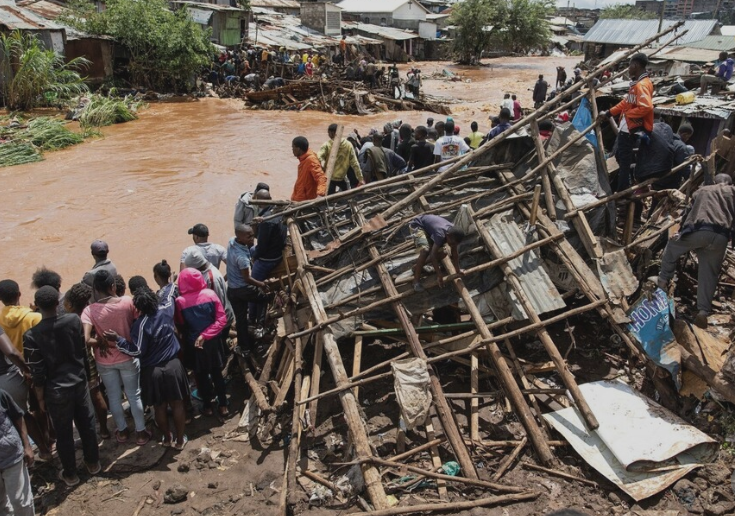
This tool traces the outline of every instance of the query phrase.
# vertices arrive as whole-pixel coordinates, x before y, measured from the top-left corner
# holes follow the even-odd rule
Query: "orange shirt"
[[[629,133],[641,127],[649,132],[653,130],[654,114],[654,107],[652,101],[653,90],[654,90],[651,80],[645,75],[637,80],[630,88],[627,96],[620,102],[610,109],[610,113],[615,116],[622,114],[625,118]]]
[[[324,196],[326,193],[327,179],[322,169],[319,159],[314,151],[310,149],[299,157],[298,172],[292,195],[291,200],[295,202],[315,199],[318,196]]]

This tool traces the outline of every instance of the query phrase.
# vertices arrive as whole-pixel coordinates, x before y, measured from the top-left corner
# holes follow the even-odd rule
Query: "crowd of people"
[[[262,219],[271,213],[272,205],[253,206],[252,199],[270,200],[269,185],[260,182],[255,190],[239,197],[234,216],[234,235],[225,247],[208,241],[209,229],[202,223],[188,229],[194,244],[183,250],[177,273],[165,259],[151,266],[155,285],[151,287],[143,276],[134,276],[125,281],[112,261],[108,244],[98,239],[89,247],[95,264],[65,291],[59,274],[43,266],[31,278],[35,292],[30,303],[23,299],[19,283],[11,278],[0,280],[0,351],[0,506],[15,515],[33,514],[33,498],[27,469],[37,459],[31,444],[36,444],[38,461],[51,461],[55,451],[61,463],[58,479],[70,487],[80,483],[73,428],[81,439],[84,469],[92,476],[101,470],[98,439],[113,439],[121,445],[145,446],[155,435],[146,421],[146,410],[152,410],[159,445],[183,451],[188,441],[186,426],[199,400],[200,413],[222,423],[229,417],[229,403],[223,370],[229,352],[249,359],[264,351],[255,345],[263,332],[270,289],[264,280],[281,261],[287,237],[281,218]],[[229,332],[234,325],[237,337],[236,347]],[[131,422],[127,419],[123,401],[127,401]],[[220,265],[226,266],[226,276],[220,272]],[[114,427],[110,432],[108,410]]]

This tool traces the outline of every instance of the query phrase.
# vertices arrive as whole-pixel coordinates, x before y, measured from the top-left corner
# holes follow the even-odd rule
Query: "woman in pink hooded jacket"
[[[178,284],[180,295],[175,302],[175,321],[183,336],[184,359],[188,367],[192,367],[196,376],[200,398],[204,404],[204,414],[209,415],[213,413],[211,406],[213,395],[217,396],[220,420],[224,420],[228,415],[225,381],[221,373],[225,363],[223,330],[227,325],[227,318],[222,304],[215,292],[207,288],[201,272],[193,268],[186,268],[179,275]],[[214,393],[212,388],[214,382]]]

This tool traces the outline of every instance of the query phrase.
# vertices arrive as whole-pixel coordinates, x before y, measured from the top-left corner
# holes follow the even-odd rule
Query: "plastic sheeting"
[[[398,403],[400,407],[403,420],[408,430],[412,430],[416,427],[424,424],[428,416],[432,398],[429,388],[429,375],[426,361],[419,358],[413,358],[395,361],[391,365],[394,377],[394,386]]]
[[[587,431],[580,413],[573,407],[542,415],[572,446],[590,465],[637,501],[647,498],[663,490],[703,463],[713,459],[719,447],[718,443],[680,418],[623,383],[615,381],[603,381],[579,385],[580,389],[600,425],[597,431]]]

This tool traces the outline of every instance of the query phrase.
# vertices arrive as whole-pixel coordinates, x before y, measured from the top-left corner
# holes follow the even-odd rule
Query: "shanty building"
[[[37,37],[47,49],[51,49],[63,56],[66,36],[64,27],[33,12],[17,6],[12,0],[0,0],[0,30],[4,33],[9,33],[16,30],[26,34],[31,34]]]
[[[429,11],[416,0],[343,0],[337,4],[342,10],[342,20],[354,21],[388,27],[418,31],[420,22],[426,22]]]
[[[659,32],[659,20],[604,19],[603,19],[597,22],[584,36],[584,42],[585,60],[606,58],[616,51],[622,48],[627,48],[644,43]],[[678,28],[672,36],[685,33],[675,41],[677,45],[683,45],[701,40],[710,35],[715,33],[717,29],[717,20],[687,20],[682,27]],[[678,23],[672,20],[662,20],[662,31]]]
[[[423,55],[423,46],[417,33],[410,31],[376,25],[367,23],[343,21],[342,26],[344,32],[351,35],[354,34],[382,40],[383,44],[382,55],[374,57],[391,62],[407,62],[409,57],[421,59]]]
[[[177,0],[172,2],[177,8],[186,7],[188,14],[192,20],[201,25],[212,29],[211,39],[213,43],[226,47],[234,47],[240,45],[243,40],[247,38],[248,28],[249,12],[241,8],[222,5]]]

